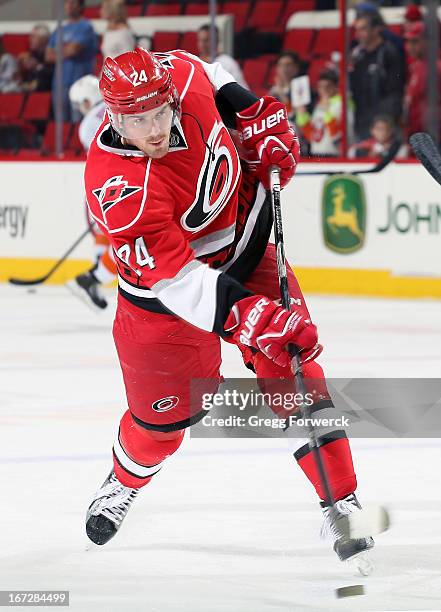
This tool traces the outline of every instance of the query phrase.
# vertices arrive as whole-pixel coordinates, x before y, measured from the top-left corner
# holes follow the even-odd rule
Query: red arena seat
[[[196,3],[192,2],[190,3],[184,2],[184,14],[189,15],[206,15],[208,18],[209,12],[209,8],[207,3]]]
[[[18,121],[21,116],[24,100],[25,97],[23,93],[2,93],[0,96],[0,122],[11,122]]]
[[[48,119],[51,105],[51,92],[35,92],[28,95],[23,113],[23,120],[28,121],[39,121]]]
[[[23,52],[28,51],[29,47],[29,34],[5,33],[2,37],[3,46],[5,51],[13,55],[18,55]]]
[[[263,0],[255,4],[247,25],[265,31],[274,31],[282,27],[278,20],[282,9],[282,0]]]
[[[325,28],[318,30],[313,46],[312,51],[313,56],[325,56],[329,57],[332,53],[340,48],[340,38],[338,29],[328,28]]]
[[[42,146],[42,152],[46,154],[53,154],[55,151],[56,131],[56,127],[55,122],[52,121],[47,124],[46,129],[44,135]],[[63,123],[63,135],[62,139],[63,145],[64,150],[67,146],[72,126],[70,123]]]
[[[163,52],[179,48],[179,44],[180,32],[169,32],[166,31],[162,32],[155,32],[153,39],[153,50],[156,52]]]
[[[101,6],[99,5],[97,6],[85,7],[83,14],[85,18],[90,19],[99,19],[101,16]]]
[[[182,36],[180,43],[180,47],[184,50],[196,55],[198,54],[197,43],[197,32],[185,32]]]
[[[149,4],[145,14],[148,16],[178,15],[181,14],[181,3],[153,4]]]
[[[139,5],[141,6],[127,6],[126,8],[128,17],[139,17],[143,15],[143,6]]]
[[[243,70],[244,77],[250,87],[254,92],[256,88],[266,88],[267,82],[267,76],[269,69],[269,63],[267,59],[258,58],[254,59],[249,59],[244,61]]]
[[[288,30],[285,35],[284,44],[284,49],[293,51],[297,53],[303,58],[309,55],[312,42],[313,41],[314,31],[310,29],[296,28],[297,29]]]
[[[229,14],[233,15],[234,19],[234,28],[237,32],[245,27],[248,14],[249,10],[249,2],[225,2],[222,7],[222,14]]]
[[[280,20],[282,27],[285,27],[291,15],[297,12],[304,11],[313,11],[315,8],[315,0],[289,0],[284,7]]]

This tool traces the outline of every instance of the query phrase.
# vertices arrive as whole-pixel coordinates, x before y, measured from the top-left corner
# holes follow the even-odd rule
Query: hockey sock
[[[114,469],[117,478],[123,485],[133,488],[139,488],[147,484],[156,473],[160,470],[165,459],[174,453],[179,448],[186,430],[180,430],[165,434],[146,430],[135,423],[128,409],[121,419],[119,431],[113,447]]]

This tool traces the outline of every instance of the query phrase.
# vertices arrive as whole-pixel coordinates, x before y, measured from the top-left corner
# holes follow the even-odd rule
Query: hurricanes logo
[[[156,401],[152,404],[152,408],[157,412],[165,412],[170,410],[176,406],[179,402],[179,398],[176,396],[168,396]]]
[[[360,179],[349,175],[339,175],[326,180],[324,187],[322,205],[322,224],[325,243],[328,248],[339,253],[350,253],[358,250],[363,246],[365,237],[366,219],[366,205],[363,184]]]
[[[106,181],[102,187],[94,190],[93,192],[101,206],[104,221],[106,221],[106,214],[113,206],[137,192],[143,188],[136,186],[129,186],[127,181],[123,180],[123,175],[112,177]]]
[[[215,122],[214,126],[207,140],[207,149],[202,167],[199,173],[195,200],[181,218],[181,224],[187,231],[196,232],[210,223],[221,211],[229,200],[237,184],[240,174],[240,169],[237,155],[230,145],[229,135],[225,128],[219,123]]]

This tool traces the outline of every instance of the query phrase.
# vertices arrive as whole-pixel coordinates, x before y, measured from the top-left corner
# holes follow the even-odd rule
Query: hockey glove
[[[286,107],[274,98],[270,96],[265,96],[237,115],[237,127],[243,144],[246,149],[257,154],[259,163],[251,168],[267,190],[269,186],[269,172],[272,166],[277,166],[280,170],[280,180],[282,189],[291,180],[296,170],[296,166],[300,158],[300,148],[298,138],[293,128],[288,121]]]
[[[233,340],[238,344],[249,346],[259,350],[278,365],[283,367],[289,365],[290,357],[286,349],[287,344],[292,343],[299,349],[301,362],[315,358],[321,350],[318,340],[316,326],[310,321],[294,310],[290,312],[277,305],[268,298],[260,295],[245,298],[235,303],[228,317],[224,327],[226,331],[232,333]]]

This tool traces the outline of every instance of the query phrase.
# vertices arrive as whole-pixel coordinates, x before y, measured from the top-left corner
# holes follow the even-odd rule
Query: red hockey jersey
[[[248,291],[240,284],[258,263],[268,240],[271,224],[271,213],[265,190],[250,177],[243,177],[238,153],[229,132],[223,123],[215,103],[216,92],[234,79],[217,64],[209,65],[182,50],[156,55],[169,71],[180,96],[182,111],[181,120],[175,119],[171,131],[169,152],[162,159],[152,159],[137,149],[122,145],[121,140],[105,119],[89,151],[85,172],[86,195],[91,214],[112,244],[118,269],[119,291],[127,299],[141,307],[158,312],[170,312],[205,330],[223,334],[223,324],[234,302],[248,295]]]

